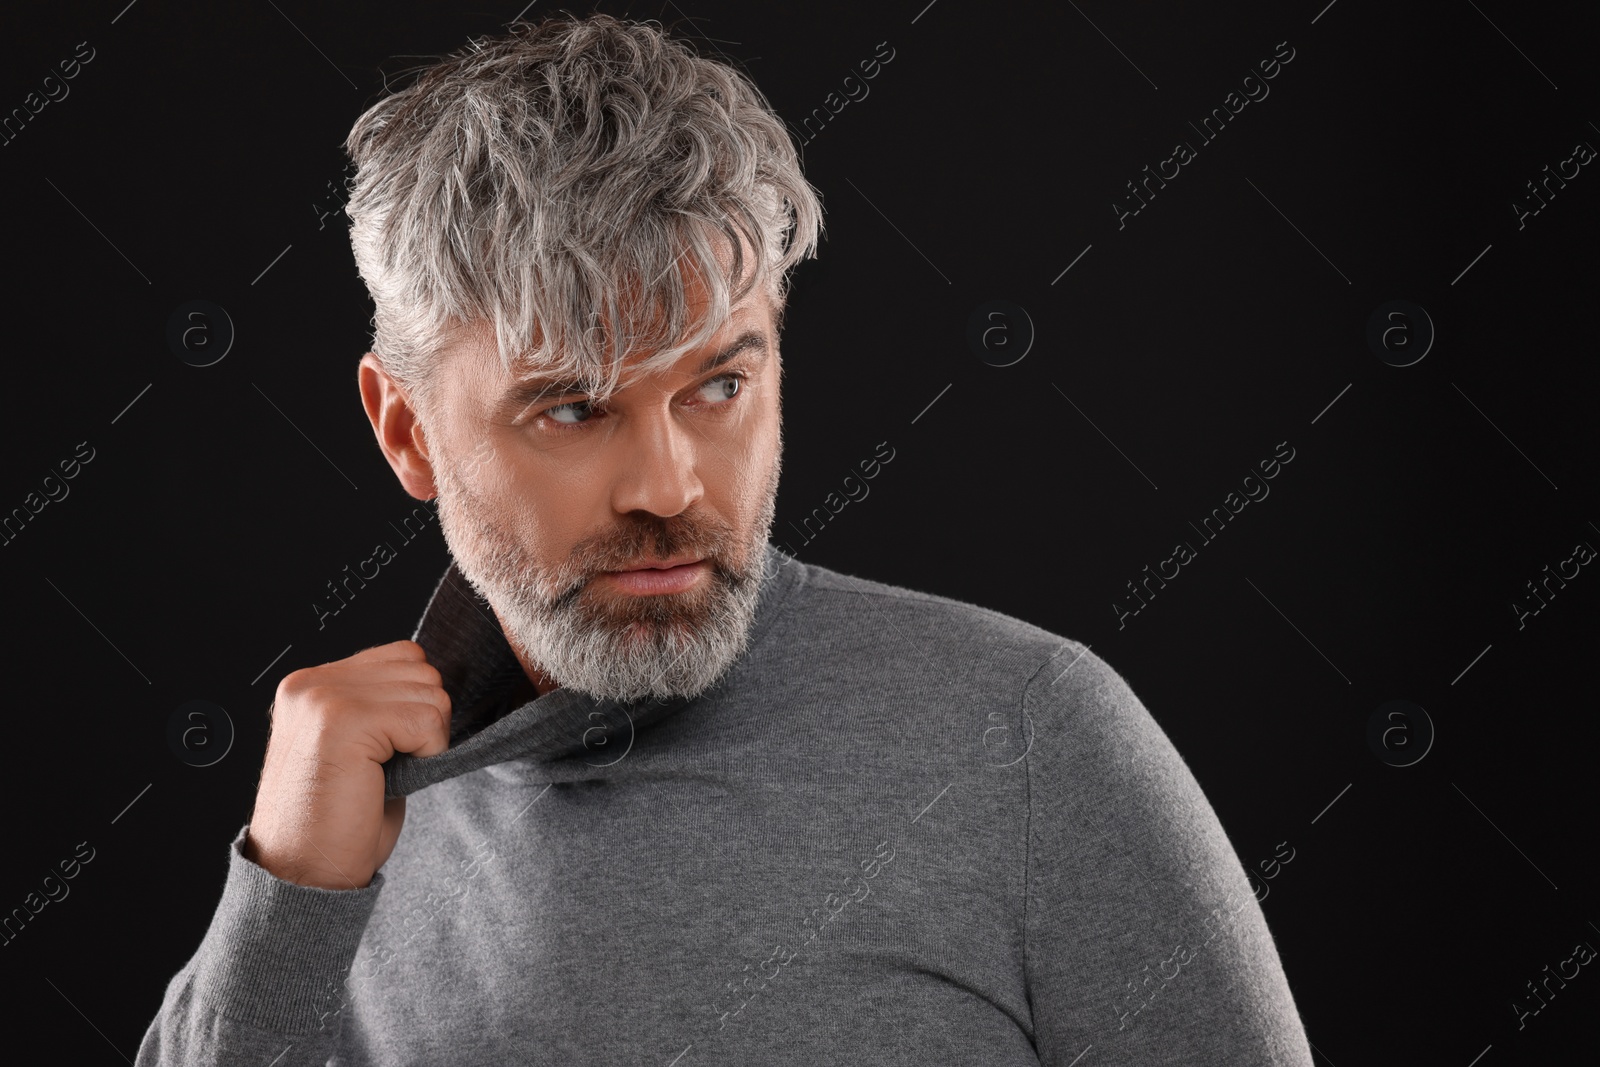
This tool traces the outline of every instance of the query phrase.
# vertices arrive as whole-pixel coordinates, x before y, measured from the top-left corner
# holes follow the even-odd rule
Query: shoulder
[[[801,584],[804,590],[793,609],[786,638],[831,661],[858,663],[880,675],[907,672],[935,678],[943,684],[992,693],[997,703],[1038,717],[1088,702],[1113,710],[1138,703],[1124,678],[1085,643],[1028,621],[976,603],[806,563]]]
[[[1101,778],[1131,775],[1143,789],[1155,785],[1187,793],[1192,779],[1160,726],[1128,680],[1089,644],[982,605],[808,564],[801,612],[807,632],[838,656],[856,661],[877,676],[908,674],[937,680],[933,689],[981,701],[996,724],[1029,740],[1030,768],[1042,772],[1054,761],[1056,773],[1090,773]]]
[[[807,630],[847,635],[855,641],[920,653],[924,658],[937,657],[943,662],[998,658],[1015,669],[1026,669],[1029,675],[1065,649],[1082,650],[1082,644],[1027,621],[969,601],[881,581],[810,563],[805,565],[805,592],[799,611]]]
[[[1029,779],[1029,807],[1049,814],[1034,835],[1064,830],[1068,810],[1116,807],[1119,829],[1165,827],[1163,838],[1175,853],[1188,853],[1183,836],[1214,831],[1214,817],[1190,768],[1128,680],[1089,644],[979,604],[807,564],[785,644],[790,651],[826,667],[820,673],[837,700],[868,699],[875,713],[915,725],[924,740],[953,723],[980,734],[984,767],[1018,769]]]

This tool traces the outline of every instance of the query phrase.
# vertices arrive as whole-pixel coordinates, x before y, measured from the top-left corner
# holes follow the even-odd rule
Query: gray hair
[[[517,22],[503,36],[481,37],[424,69],[413,85],[387,96],[359,116],[344,146],[357,168],[346,205],[356,266],[374,302],[372,349],[390,376],[426,406],[438,350],[483,323],[492,323],[498,356],[508,373],[521,368],[585,383],[588,394],[601,402],[618,386],[624,356],[642,349],[639,371],[663,370],[708,341],[757,282],[763,283],[780,325],[790,267],[814,255],[822,227],[820,199],[802,175],[790,132],[746,74],[698,55],[655,25],[565,14],[535,23]],[[677,261],[684,258],[709,292],[708,304],[693,323]],[[733,291],[720,256],[731,254]]]

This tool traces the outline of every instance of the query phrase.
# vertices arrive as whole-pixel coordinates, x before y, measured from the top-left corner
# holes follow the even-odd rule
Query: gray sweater
[[[452,565],[436,588],[415,634],[454,702],[451,748],[433,757],[396,756],[386,767],[389,794],[409,796],[405,827],[392,855],[365,889],[329,890],[284,882],[243,857],[236,835],[219,904],[195,956],[172,978],[139,1050],[138,1065],[769,1065],[1276,1065],[1312,1067],[1308,1043],[1271,936],[1240,861],[1190,770],[1126,682],[1088,647],[991,610],[802,563],[772,547],[748,650],[713,690],[691,701],[614,704],[560,688],[535,700],[493,615]]]

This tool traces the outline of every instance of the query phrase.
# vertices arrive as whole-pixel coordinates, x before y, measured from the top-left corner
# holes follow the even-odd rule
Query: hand
[[[405,798],[385,799],[384,763],[397,751],[427,757],[447,750],[451,707],[440,676],[416,641],[402,640],[362,650],[348,658],[292,672],[279,682],[271,713],[271,731],[253,813],[243,847],[244,856],[283,880],[330,889],[364,888],[391,854],[404,824]]]

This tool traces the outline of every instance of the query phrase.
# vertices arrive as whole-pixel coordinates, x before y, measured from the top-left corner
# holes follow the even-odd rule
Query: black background
[[[1291,846],[1262,902],[1320,1064],[1532,1064],[1592,1057],[1600,982],[1587,967],[1540,1011],[1525,985],[1600,936],[1594,857],[1596,567],[1586,566],[1520,626],[1513,602],[1600,530],[1594,487],[1596,165],[1587,165],[1518,226],[1527,183],[1600,138],[1593,22],[1582,5],[1311,3],[980,5],[967,2],[764,5],[672,0],[597,9],[662,22],[747,70],[793,130],[886,41],[894,58],[803,146],[807,177],[823,193],[827,231],[819,258],[797,268],[784,336],[786,465],[773,537],[808,562],[993,607],[1089,644],[1128,679],[1196,773],[1248,869]],[[3,946],[8,1013],[69,1063],[130,1060],[171,976],[197,948],[221,889],[228,841],[249,815],[277,678],[409,634],[448,557],[435,525],[320,631],[310,603],[413,506],[378,451],[355,388],[371,310],[337,213],[345,132],[402,69],[504,26],[518,5],[249,3],[234,6],[115,0],[8,9],[0,52],[0,114],[10,114],[85,40],[95,50],[69,87],[0,147],[8,254],[2,514],[22,504],[83,441],[95,457],[0,550],[6,596],[7,844],[0,913],[10,914],[83,841],[95,851],[69,888]],[[225,307],[237,337],[220,363],[191,367],[166,344],[169,317],[195,298]],[[1366,343],[1368,316],[1391,299],[1423,306],[1438,335],[1419,363],[1393,367]],[[186,766],[167,742],[168,719],[194,698],[224,707],[238,735],[216,765]],[[1369,718],[1396,698],[1424,707],[1437,735],[1420,763],[1390,767],[1367,743]],[[1037,336],[1020,362],[993,367],[966,343],[970,315],[991,299],[1024,307]],[[881,441],[896,457],[809,545],[789,532]],[[1296,457],[1212,544],[1191,529],[1283,441]],[[1210,144],[1191,129],[1282,42],[1295,56]],[[1198,156],[1120,228],[1113,205],[1182,139]],[[1113,605],[1183,540],[1198,557],[1121,627]]]

